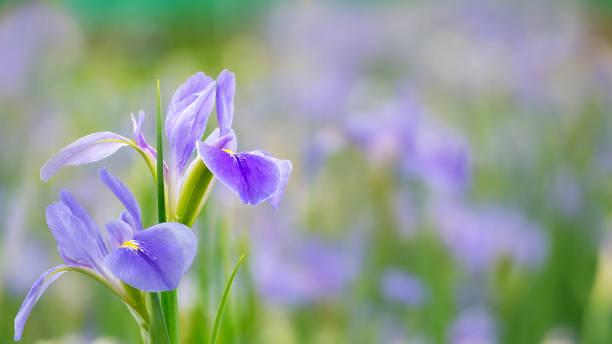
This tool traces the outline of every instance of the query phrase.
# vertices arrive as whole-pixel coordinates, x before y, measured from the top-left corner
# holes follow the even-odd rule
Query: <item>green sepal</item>
[[[185,174],[185,178],[178,197],[178,202],[176,212],[176,221],[191,227],[195,221],[203,206],[211,188],[214,177],[212,173],[199,158],[196,158],[189,166]]]

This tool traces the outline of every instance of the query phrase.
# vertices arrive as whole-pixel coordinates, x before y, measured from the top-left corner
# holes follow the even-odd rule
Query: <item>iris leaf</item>
[[[216,316],[213,326],[209,342],[209,344],[215,344],[219,325],[220,321],[229,293],[232,284],[239,267],[246,256],[243,254],[238,261],[225,287],[222,298],[219,305]]]

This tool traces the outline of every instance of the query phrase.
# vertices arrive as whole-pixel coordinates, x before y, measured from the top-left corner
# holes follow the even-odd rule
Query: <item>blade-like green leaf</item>
[[[150,293],[151,318],[150,325],[151,344],[166,344],[170,343],[162,311],[160,304],[158,293]]]
[[[157,110],[156,114],[157,128],[157,176],[158,212],[158,217],[159,223],[166,222],[165,195],[163,165],[163,132],[161,102],[159,80],[157,80],[156,95]],[[157,296],[156,298],[157,302],[154,306],[159,306],[163,316],[165,327],[165,333],[167,338],[171,344],[178,344],[178,333],[177,324],[178,320],[177,297],[176,290],[161,292],[161,305]],[[154,312],[155,307],[152,307]]]
[[[219,305],[216,316],[213,326],[210,339],[208,344],[214,344],[216,341],[217,334],[220,321],[229,293],[232,284],[239,267],[245,257],[244,253],[238,261],[225,287],[222,298]]]

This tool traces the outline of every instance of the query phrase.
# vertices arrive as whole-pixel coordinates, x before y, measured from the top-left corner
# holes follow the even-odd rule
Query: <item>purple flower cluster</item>
[[[449,248],[454,257],[466,267],[474,271],[482,271],[488,269],[498,258],[508,257],[521,266],[536,266],[542,263],[547,256],[548,242],[541,230],[536,224],[523,217],[520,213],[506,209],[493,207],[470,208],[452,204],[439,205],[435,209],[435,222],[442,240]]]
[[[245,204],[258,204],[266,199],[274,208],[278,208],[292,169],[291,161],[276,159],[264,150],[235,153],[238,141],[231,126],[234,112],[235,78],[233,73],[223,70],[216,81],[200,72],[190,77],[174,94],[168,106],[165,131],[169,144],[169,161],[165,162],[163,176],[157,176],[157,151],[146,142],[143,133],[144,112],[140,111],[137,119],[132,115],[134,130],[134,140],[111,132],[99,132],[88,135],[70,144],[55,155],[41,168],[40,177],[45,182],[65,165],[79,165],[97,161],[108,157],[124,146],[130,146],[137,150],[148,165],[154,178],[164,178],[166,189],[166,214],[169,221],[143,229],[140,207],[130,190],[117,178],[104,169],[100,170],[99,177],[125,207],[119,218],[106,224],[106,239],[93,219],[68,191],[60,191],[60,200],[47,207],[47,223],[58,245],[58,250],[66,264],[49,269],[34,283],[15,319],[15,340],[19,340],[30,311],[47,287],[66,271],[78,271],[92,276],[107,286],[127,304],[134,315],[146,323],[148,318],[142,298],[135,297],[129,287],[148,292],[168,291],[177,288],[183,275],[189,268],[196,254],[197,240],[190,228],[205,201],[214,176],[238,195]],[[200,142],[216,100],[218,127],[204,141]],[[189,161],[197,146],[198,156],[190,164]]]
[[[143,230],[140,208],[132,192],[116,177],[104,169],[100,171],[100,178],[122,203],[125,208],[118,219],[106,224],[107,240],[104,240],[101,230],[89,214],[72,195],[68,190],[60,191],[60,201],[47,206],[47,223],[58,245],[58,250],[65,263],[45,271],[34,284],[25,299],[15,319],[15,340],[20,340],[25,323],[34,305],[48,286],[65,272],[73,270],[86,273],[102,281],[125,300],[129,300],[127,293],[120,281],[138,289],[151,292],[176,289],[182,276],[189,268],[195,256],[197,245],[197,240],[189,228],[183,224],[171,222],[155,225]]]
[[[168,106],[165,128],[170,147],[169,161],[165,164],[166,170],[164,177],[168,186],[168,196],[167,203],[170,215],[174,215],[190,158],[197,146],[198,157],[191,162],[190,167],[199,164],[201,160],[216,178],[237,194],[245,204],[257,204],[267,199],[273,207],[277,208],[291,173],[292,165],[290,161],[277,159],[262,150],[235,153],[237,142],[236,135],[231,127],[234,111],[235,75],[224,69],[216,81],[200,72],[192,76],[175,92]],[[41,170],[41,180],[46,181],[61,168],[67,165],[80,165],[104,159],[123,147],[130,146],[136,149],[145,159],[154,175],[156,152],[145,140],[142,131],[144,112],[140,111],[138,121],[133,116],[134,128],[134,141],[113,132],[100,132],[88,135],[67,146],[49,160]],[[208,118],[215,104],[216,99],[218,126],[204,141],[200,142],[205,130]]]

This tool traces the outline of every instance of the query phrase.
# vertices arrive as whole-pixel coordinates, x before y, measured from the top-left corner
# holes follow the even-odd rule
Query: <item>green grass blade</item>
[[[208,344],[215,344],[219,325],[220,321],[229,293],[232,284],[239,267],[245,257],[244,253],[238,261],[225,287],[217,312],[214,324],[212,330],[210,339]]]
[[[159,223],[166,222],[165,201],[164,176],[163,165],[163,145],[162,141],[163,137],[162,133],[163,131],[160,90],[159,79],[157,81],[156,95],[157,101],[157,112],[156,116],[157,124],[157,172],[158,216]]]
[[[159,223],[166,222],[165,195],[163,161],[163,128],[161,104],[160,87],[159,80],[157,80],[156,95],[156,105],[157,110],[156,114],[157,130],[157,173],[158,217]],[[156,307],[160,306],[161,315],[163,316],[166,339],[169,339],[169,343],[174,344],[178,343],[178,333],[177,324],[178,320],[177,297],[176,290],[161,292],[161,306],[157,296],[154,298],[158,301],[155,304]],[[151,309],[155,312],[155,306]]]

